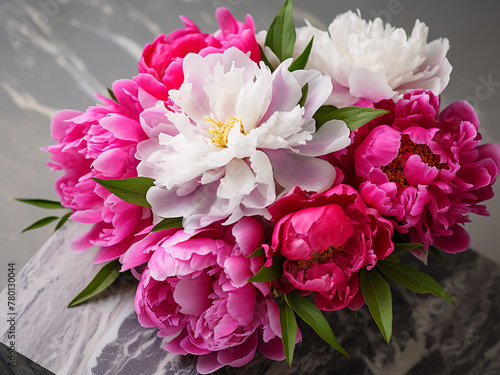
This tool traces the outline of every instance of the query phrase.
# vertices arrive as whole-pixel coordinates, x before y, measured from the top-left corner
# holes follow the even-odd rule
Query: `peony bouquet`
[[[391,338],[392,308],[389,280],[420,293],[431,293],[453,304],[447,292],[429,275],[403,263],[398,256],[407,250],[426,264],[429,253],[457,253],[468,249],[471,241],[464,227],[470,213],[489,215],[482,202],[494,196],[492,190],[500,165],[500,144],[480,144],[479,120],[470,104],[460,100],[441,110],[439,96],[449,81],[451,66],[446,57],[449,45],[445,38],[427,43],[427,27],[418,20],[410,36],[378,19],[368,22],[352,11],[336,16],[326,32],[307,23],[298,29],[294,26],[291,0],[287,0],[268,30],[256,34],[252,17],[240,22],[222,7],[215,12],[221,30],[211,34],[202,33],[192,21],[182,16],[184,28],[160,35],[144,48],[135,78],[115,81],[107,96],[96,95],[101,103],[84,111],[62,110],[53,117],[50,130],[56,143],[44,149],[51,155],[50,168],[63,172],[54,185],[62,203],[39,200],[22,200],[30,204],[71,209],[60,220],[58,228],[68,219],[91,225],[87,233],[72,242],[76,252],[98,246],[95,263],[106,263],[92,283],[69,306],[78,305],[109,286],[120,274],[129,271],[139,280],[134,304],[141,326],[158,328],[158,335],[167,339],[167,352],[198,355],[197,370],[206,374],[224,366],[240,367],[250,362],[258,351],[270,359],[292,361],[294,347],[302,340],[296,317],[310,325],[327,343],[345,355],[322,311],[368,308],[386,341]],[[30,229],[57,219],[53,217],[36,222]]]

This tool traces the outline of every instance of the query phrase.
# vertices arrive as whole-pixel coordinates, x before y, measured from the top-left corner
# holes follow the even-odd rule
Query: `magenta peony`
[[[470,239],[462,224],[469,221],[468,213],[488,215],[485,206],[478,204],[493,196],[492,185],[497,177],[500,164],[500,145],[494,144],[478,145],[481,137],[478,131],[479,121],[472,107],[466,102],[460,101],[452,104],[439,115],[439,98],[430,92],[417,90],[406,94],[396,103],[385,101],[374,106],[389,109],[392,113],[370,123],[367,129],[355,137],[356,146],[353,152],[355,174],[362,179],[358,189],[366,203],[393,219],[399,232],[409,234],[411,241],[423,243],[426,250],[432,244],[447,252],[454,253],[466,250],[470,244]],[[421,258],[425,260],[425,253],[421,253]]]
[[[286,258],[284,265],[284,274],[293,287],[303,292],[315,292],[315,303],[321,310],[337,310],[347,307],[354,309],[360,308],[364,301],[359,287],[358,272],[364,267],[373,268],[378,260],[386,257],[395,249],[391,239],[393,228],[391,222],[383,218],[375,209],[367,207],[356,190],[347,185],[338,185],[323,193],[311,195],[297,188],[280,199],[268,209],[277,223],[273,233],[272,245],[266,252],[268,256],[282,255]]]
[[[127,267],[141,262],[140,254],[149,253],[142,261],[149,260],[138,287],[135,302],[136,311],[143,326],[159,328],[159,336],[169,338],[165,349],[173,353],[199,355],[197,368],[200,373],[210,373],[225,365],[239,367],[249,363],[258,349],[265,355],[274,359],[283,359],[284,355],[281,341],[278,307],[270,295],[271,283],[251,283],[247,280],[261,268],[264,262],[263,257],[247,257],[264,242],[264,229],[258,221],[252,218],[243,218],[232,226],[214,225],[188,234],[182,230],[175,232],[167,231],[166,238],[153,245],[147,238],[136,244],[131,250],[136,256],[125,255]]]
[[[170,35],[160,34],[154,42],[145,46],[139,65],[140,74],[133,79],[141,88],[141,98],[144,102],[152,94],[148,107],[153,107],[157,99],[167,100],[169,89],[178,89],[184,80],[184,76],[182,67],[183,59],[188,53],[195,53],[204,56],[213,53],[220,53],[231,47],[236,47],[245,53],[249,52],[252,60],[256,62],[260,62],[260,50],[255,37],[254,21],[251,16],[247,15],[245,24],[236,20],[226,8],[219,8],[216,12],[216,18],[221,29],[214,34],[202,33],[194,23],[185,17],[181,17],[186,28],[173,31]]]

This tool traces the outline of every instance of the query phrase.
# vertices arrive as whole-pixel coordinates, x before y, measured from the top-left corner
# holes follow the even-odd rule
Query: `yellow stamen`
[[[210,116],[206,116],[205,120],[214,124],[208,129],[209,139],[216,145],[223,147],[227,147],[228,135],[233,126],[239,124],[240,132],[244,135],[246,135],[242,122],[236,118],[230,116],[224,124],[220,121],[216,121]]]

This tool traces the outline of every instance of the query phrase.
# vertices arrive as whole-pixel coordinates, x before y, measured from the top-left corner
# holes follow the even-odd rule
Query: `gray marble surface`
[[[436,278],[456,301],[456,308],[433,296],[421,295],[393,286],[394,315],[393,336],[390,346],[386,344],[365,307],[355,317],[353,313],[343,311],[326,314],[339,341],[350,354],[350,359],[345,358],[319,339],[307,326],[301,325],[304,341],[296,347],[293,368],[289,368],[285,361],[275,362],[258,355],[251,363],[241,368],[223,368],[216,374],[318,374],[409,375],[432,374],[500,374],[500,266],[471,250],[458,256],[446,255],[445,264],[434,258],[426,268],[410,257],[410,261]],[[69,250],[69,241],[86,228],[82,224],[71,223],[50,238],[17,276],[16,327],[16,350],[58,375],[77,375],[81,374],[108,375],[126,374],[145,375],[196,374],[194,356],[184,357],[168,353],[162,349],[162,339],[158,338],[155,329],[145,329],[138,324],[133,305],[135,282],[131,281],[113,284],[110,291],[86,304],[70,309],[66,308],[67,304],[92,277],[99,268],[92,264],[93,252],[77,254]],[[8,343],[6,321],[2,318],[0,326],[0,342]],[[6,291],[2,290],[0,301],[7,301]]]
[[[53,214],[13,201],[14,197],[57,199],[52,186],[56,176],[44,166],[49,156],[38,148],[52,143],[49,132],[50,117],[59,109],[68,108],[83,110],[95,103],[94,92],[104,94],[115,79],[133,77],[137,72],[137,63],[143,46],[162,32],[167,33],[183,25],[177,18],[181,14],[188,16],[207,32],[214,32],[217,27],[214,17],[215,7],[226,6],[241,20],[248,12],[254,16],[257,30],[267,29],[283,0],[277,0],[77,0],[0,0],[0,143],[0,247],[2,263],[0,267],[0,288],[6,285],[6,262],[14,261],[21,268],[51,234],[52,228],[46,228],[21,235],[20,231],[39,218]],[[442,96],[444,104],[467,97],[479,112],[485,142],[500,142],[500,128],[497,124],[500,117],[500,59],[498,18],[500,13],[500,3],[492,1],[475,2],[464,0],[354,0],[349,2],[338,0],[294,0],[297,26],[306,18],[319,28],[327,26],[338,12],[359,8],[365,18],[378,16],[410,32],[417,17],[430,27],[429,40],[447,36],[451,45],[449,59],[454,68],[450,84]],[[488,202],[492,217],[475,217],[467,227],[472,236],[472,247],[500,263],[500,253],[497,245],[500,241],[500,194]],[[483,82],[490,79],[495,83],[487,88]]]

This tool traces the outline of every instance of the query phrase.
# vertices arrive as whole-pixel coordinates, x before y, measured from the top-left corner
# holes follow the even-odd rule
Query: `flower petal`
[[[335,168],[329,163],[323,160],[298,155],[290,154],[282,150],[263,150],[268,155],[274,170],[276,181],[288,191],[297,185],[302,189],[308,191],[322,192],[330,188],[335,180]]]

